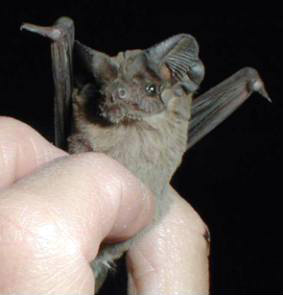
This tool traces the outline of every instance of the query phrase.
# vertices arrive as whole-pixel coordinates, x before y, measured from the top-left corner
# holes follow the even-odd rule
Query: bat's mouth
[[[142,117],[146,115],[146,114],[140,107],[137,103],[131,102],[121,102],[117,103],[104,103],[100,106],[101,116],[108,121],[115,124],[120,123],[124,121],[138,121],[142,119]]]
[[[166,106],[158,100],[150,97],[146,97],[131,99],[113,99],[113,97],[109,95],[110,96],[104,96],[100,101],[101,103],[99,104],[100,114],[103,118],[109,122],[116,124],[124,121],[131,122],[136,121],[140,121],[144,118],[161,112],[165,110]]]

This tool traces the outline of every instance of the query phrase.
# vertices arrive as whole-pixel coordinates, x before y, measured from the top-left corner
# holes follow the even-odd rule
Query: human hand
[[[153,215],[154,205],[152,194],[133,176],[123,167],[115,161],[101,154],[91,153],[71,156],[50,144],[29,126],[13,119],[0,117],[0,279],[0,294],[93,294],[95,281],[89,263],[94,259],[103,240],[124,240],[134,235],[150,222]],[[208,247],[204,236],[207,231],[205,226],[195,211],[171,188],[170,193],[175,201],[161,223],[141,238],[129,251],[127,256],[129,276],[129,294],[208,294]]]

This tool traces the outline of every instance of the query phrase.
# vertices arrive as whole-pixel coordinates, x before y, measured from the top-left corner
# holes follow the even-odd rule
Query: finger
[[[8,186],[18,179],[28,174],[35,169],[49,161],[58,157],[65,155],[66,153],[52,145],[33,129],[29,126],[15,119],[6,117],[0,117],[0,169],[1,173],[0,182],[0,189]]]
[[[0,244],[0,274],[2,286],[10,286],[1,291],[13,290],[12,294],[71,294],[92,294],[94,285],[92,273],[89,264],[97,254],[101,241],[107,238],[114,240],[124,239],[130,237],[150,222],[153,212],[153,198],[141,183],[124,168],[115,161],[102,154],[87,153],[57,159],[31,175],[20,180],[9,188],[2,192],[0,200],[0,229],[5,228],[6,237],[1,239],[9,242]]]
[[[174,200],[169,212],[160,223],[135,244],[129,251],[127,260],[129,273],[129,294],[133,295],[136,294],[142,295],[151,294],[208,294],[209,285],[208,260],[209,251],[207,238],[208,232],[206,227],[192,207],[181,198],[171,188],[170,192]]]

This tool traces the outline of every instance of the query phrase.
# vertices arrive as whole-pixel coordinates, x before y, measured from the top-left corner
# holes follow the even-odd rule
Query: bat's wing
[[[269,101],[271,101],[264,87],[264,85],[259,75],[255,69],[251,68],[244,68],[239,71],[224,81],[200,96],[194,99],[192,103],[192,107],[191,120],[188,135],[188,150],[197,142],[222,122],[232,113],[254,92],[258,92]]]
[[[72,19],[65,17],[60,17],[52,27],[44,27],[26,23],[21,26],[21,28],[41,35],[50,38],[51,40],[52,67],[55,90],[54,104],[55,108],[54,110],[55,114],[54,118],[55,122],[55,144],[59,147],[66,148],[66,139],[69,134],[71,126],[71,99],[73,82],[72,56],[74,41],[74,25]]]

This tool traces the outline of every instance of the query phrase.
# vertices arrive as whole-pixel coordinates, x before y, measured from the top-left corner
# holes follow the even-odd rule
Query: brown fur
[[[145,117],[141,120],[129,123],[123,123],[106,126],[87,121],[84,111],[84,99],[76,95],[74,103],[75,133],[69,138],[69,150],[73,153],[77,153],[92,150],[98,152],[102,152],[117,160],[126,167],[146,184],[156,196],[157,209],[154,222],[158,222],[168,208],[170,201],[164,197],[172,175],[181,162],[183,154],[186,150],[188,125],[189,119],[191,100],[191,96],[175,97],[170,101],[167,110],[160,113]],[[102,275],[101,281],[105,278],[105,273],[115,259],[120,257],[130,246],[134,239],[119,244],[104,246],[97,258],[93,263],[93,267],[97,278]],[[185,111],[188,116],[183,116]]]
[[[98,57],[93,61],[91,70],[99,85],[94,90],[91,82],[73,91],[73,131],[69,139],[69,150],[72,154],[88,151],[103,152],[122,164],[143,182],[156,196],[156,211],[153,224],[157,223],[169,208],[170,202],[166,193],[172,176],[181,162],[187,147],[187,138],[192,99],[192,92],[188,92],[182,83],[176,79],[165,63],[151,65],[150,55],[141,50],[134,50],[121,53],[111,58],[104,55],[100,61]],[[101,285],[106,276],[107,270],[113,266],[114,260],[120,257],[140,235],[150,228],[150,226],[139,234],[128,241],[111,245],[104,245],[99,252],[98,256],[92,264],[95,273],[97,286]],[[83,46],[83,51],[90,51]],[[179,70],[185,68],[180,66]]]

